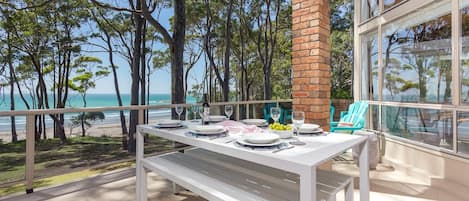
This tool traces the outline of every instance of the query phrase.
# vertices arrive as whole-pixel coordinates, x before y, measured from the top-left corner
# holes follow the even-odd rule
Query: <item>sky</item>
[[[170,67],[168,66],[160,70],[154,72],[151,77],[150,85],[150,93],[155,94],[161,94],[162,93],[167,94],[171,92],[171,80]],[[115,62],[118,67],[118,75],[120,91],[124,94],[129,94],[131,87],[131,79],[130,68],[127,62],[120,57],[115,56],[116,60]],[[89,90],[89,93],[99,94],[106,94],[115,93],[112,73],[110,75],[97,81],[96,88]],[[189,82],[189,90],[193,84],[199,83],[203,78],[204,68],[203,56],[191,71],[188,82]],[[169,20],[173,15],[172,9],[163,9],[158,17],[158,21],[167,29],[171,28]],[[107,53],[86,53],[102,59],[104,65],[109,66]],[[166,48],[166,45],[158,44],[154,48],[162,50]],[[87,46],[83,49],[88,50],[96,49],[96,47]]]

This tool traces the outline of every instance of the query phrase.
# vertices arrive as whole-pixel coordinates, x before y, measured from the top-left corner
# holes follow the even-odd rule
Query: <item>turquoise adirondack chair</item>
[[[338,122],[331,122],[330,127],[331,125],[331,132],[342,131],[351,131],[352,134],[355,130],[359,130],[363,129],[365,122],[365,116],[367,112],[368,108],[368,102],[364,101],[358,101],[350,105],[348,111],[342,111],[340,117],[341,115],[340,121]],[[353,124],[350,126],[340,126],[339,128],[339,122],[345,122]]]

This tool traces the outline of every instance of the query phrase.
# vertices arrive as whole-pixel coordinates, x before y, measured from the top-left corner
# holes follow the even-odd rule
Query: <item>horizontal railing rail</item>
[[[197,105],[202,105],[199,103],[187,103],[185,104],[176,104],[154,105],[119,106],[107,107],[77,108],[47,109],[24,110],[20,111],[0,111],[0,117],[19,116],[26,116],[26,146],[25,169],[25,175],[26,193],[33,193],[34,169],[35,143],[35,116],[40,115],[62,114],[69,113],[97,112],[110,111],[139,111],[138,124],[144,124],[144,111],[147,110],[158,109],[173,108],[179,105],[186,107],[196,104]],[[208,103],[212,106],[231,105],[236,106],[236,111],[238,111],[236,117],[239,120],[240,105],[247,105],[246,110],[247,118],[249,118],[249,105],[271,103],[283,103],[292,102],[292,99],[278,99],[276,100],[263,100],[247,101],[225,102],[218,102]]]
[[[92,112],[111,111],[139,110],[163,109],[166,108],[174,108],[177,104],[166,104],[162,105],[145,105],[123,106],[100,107],[78,108],[65,108],[43,109],[22,110],[14,111],[0,111],[0,116],[15,116],[38,115],[60,114],[67,113]],[[277,100],[265,100],[247,101],[225,102],[218,102],[208,103],[211,105],[246,105],[268,103],[277,103],[292,102],[292,99],[281,99]],[[192,104],[201,105],[201,103],[187,103],[185,104],[179,104],[185,107],[191,106]]]

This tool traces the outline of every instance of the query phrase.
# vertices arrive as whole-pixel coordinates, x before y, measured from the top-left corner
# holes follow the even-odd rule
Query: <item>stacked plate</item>
[[[241,122],[247,125],[253,125],[262,127],[267,126],[268,126],[268,122],[264,119],[243,119],[245,120],[241,120]]]
[[[210,115],[208,118],[210,122],[218,122],[225,121],[227,119],[226,116],[218,115]]]
[[[304,124],[300,127],[299,132],[299,133],[304,134],[319,134],[323,132],[323,128],[322,130],[319,125],[315,124]]]
[[[238,143],[243,146],[256,147],[268,147],[277,146],[283,143],[281,141],[279,136],[275,134],[265,133],[254,133],[252,134],[246,135],[239,138],[238,137],[237,143]]]
[[[198,126],[193,126],[190,128],[190,132],[193,134],[200,135],[215,135],[226,134],[227,130],[222,126],[218,125],[200,125]]]
[[[159,120],[157,121],[155,126],[159,128],[173,128],[182,127],[182,122],[179,120],[172,120],[162,119],[164,120]]]

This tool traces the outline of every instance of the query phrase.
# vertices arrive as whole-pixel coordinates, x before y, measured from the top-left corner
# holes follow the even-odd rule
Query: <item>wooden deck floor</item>
[[[40,190],[32,194],[4,198],[0,198],[0,201],[40,201],[44,200],[55,201],[67,201],[71,200],[76,201],[131,201],[135,200],[135,179],[134,168],[121,171],[115,172],[59,186]],[[443,201],[469,201],[469,197],[458,197],[442,190],[412,178],[406,176],[386,166],[380,165],[377,169],[370,172],[371,184],[370,200],[375,201],[430,201],[434,200]],[[178,195],[173,195],[171,191],[171,183],[156,174],[149,174],[148,186],[149,200],[160,201],[202,201],[205,200],[189,192],[184,192]],[[351,175],[358,175],[358,171],[355,165],[345,162],[334,162],[333,168],[334,170]],[[355,200],[359,200],[358,194],[358,190],[355,190]],[[337,201],[343,200],[343,196],[339,194]]]

